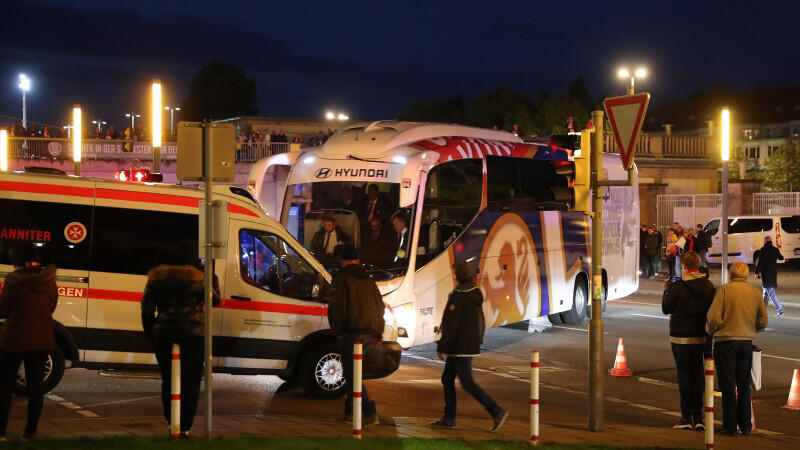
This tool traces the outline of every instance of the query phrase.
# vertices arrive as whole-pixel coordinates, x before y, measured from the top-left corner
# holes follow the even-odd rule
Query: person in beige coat
[[[738,426],[742,434],[749,435],[751,431],[750,373],[752,362],[752,340],[758,332],[767,328],[768,320],[765,305],[762,299],[761,291],[747,282],[748,267],[745,263],[737,262],[732,265],[729,271],[730,282],[721,286],[717,291],[707,315],[706,332],[713,336],[714,344],[713,353],[720,390],[722,394],[723,420],[722,430],[717,433],[734,436]]]

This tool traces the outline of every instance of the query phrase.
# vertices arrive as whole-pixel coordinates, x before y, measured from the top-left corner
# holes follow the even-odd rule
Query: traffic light
[[[587,130],[581,132],[580,139],[580,148],[573,153],[574,169],[574,183],[573,188],[575,201],[573,210],[587,213],[591,212],[591,169],[590,165],[591,139],[591,131]]]
[[[587,213],[591,211],[590,170],[590,152],[591,132],[584,131],[579,135],[575,134],[565,135],[551,135],[550,146],[554,148],[564,150],[570,153],[572,157],[570,161],[554,161],[554,168],[557,175],[564,177],[568,180],[568,202],[572,210]]]

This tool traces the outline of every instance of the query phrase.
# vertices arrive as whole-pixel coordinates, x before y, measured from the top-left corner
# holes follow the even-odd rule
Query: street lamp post
[[[728,281],[728,222],[728,164],[730,153],[730,112],[728,108],[723,108],[721,115],[721,158],[722,162],[721,203],[721,218],[720,222],[721,240],[721,283],[724,284]]]
[[[170,111],[170,136],[174,136],[174,113],[175,111],[179,111],[182,109],[179,107],[175,107],[165,106],[164,109]]]
[[[142,116],[133,112],[131,112],[125,114],[125,117],[129,117],[131,120],[131,127],[132,133],[135,129],[135,118],[139,118]]]
[[[27,131],[27,117],[26,96],[26,92],[31,88],[31,82],[29,78],[24,74],[20,74],[18,87],[22,90],[22,125]]]
[[[627,88],[627,95],[634,95],[635,82],[635,78],[642,78],[646,77],[647,73],[646,69],[642,68],[637,68],[634,73],[628,70],[629,69],[622,67],[624,68],[619,69],[618,74],[619,77],[625,79],[630,79],[630,83]]]
[[[154,79],[152,85],[152,128],[151,132],[153,159],[153,173],[161,173],[161,156],[160,152],[162,135],[161,136],[162,128],[162,86],[159,79]]]
[[[72,137],[73,143],[73,151],[74,173],[76,176],[80,176],[80,172],[82,156],[82,127],[81,106],[77,103],[73,109],[73,118],[72,125],[75,130],[75,132]]]
[[[107,123],[106,121],[102,121],[102,120],[98,118],[97,120],[93,120],[92,123],[92,124],[96,125],[96,127],[102,134],[102,125],[106,125]]]

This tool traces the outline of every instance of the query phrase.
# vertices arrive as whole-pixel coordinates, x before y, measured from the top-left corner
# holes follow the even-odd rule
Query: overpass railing
[[[718,153],[711,148],[710,140],[713,138],[702,136],[652,136],[645,134],[639,134],[634,149],[636,157],[651,158],[678,158],[701,159],[711,159],[717,157]],[[604,136],[605,142],[605,152],[611,152],[618,153],[619,150],[613,135],[608,134]]]
[[[82,160],[129,160],[138,159],[144,161],[152,161],[153,155],[151,143],[147,141],[98,139],[82,139]],[[8,154],[9,158],[25,159],[72,160],[73,156],[72,140],[65,138],[18,137],[9,137],[9,145]],[[300,144],[259,142],[242,144],[240,148],[236,148],[236,162],[254,162],[265,157],[289,151],[293,144],[299,148]],[[177,142],[164,142],[161,148],[162,161],[173,161],[177,159]]]

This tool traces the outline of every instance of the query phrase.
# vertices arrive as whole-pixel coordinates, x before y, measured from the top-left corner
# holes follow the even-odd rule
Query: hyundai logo
[[[329,168],[321,168],[316,171],[315,176],[317,178],[324,179],[330,177],[332,174],[332,170]]]

